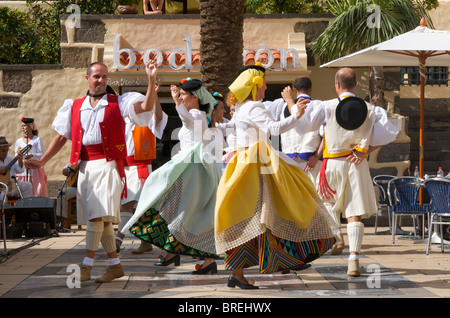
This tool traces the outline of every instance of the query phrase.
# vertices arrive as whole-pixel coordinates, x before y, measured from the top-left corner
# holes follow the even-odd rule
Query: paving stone
[[[218,274],[192,275],[196,264],[202,264],[201,260],[182,255],[180,266],[159,267],[154,264],[160,254],[166,254],[155,247],[153,251],[141,255],[131,254],[132,248],[138,246],[139,242],[131,238],[125,240],[120,253],[121,262],[125,272],[125,276],[110,283],[101,284],[95,283],[94,279],[103,274],[108,265],[106,253],[101,249],[96,253],[95,262],[92,272],[92,280],[81,283],[80,288],[71,288],[71,266],[79,266],[85,254],[85,246],[82,230],[76,233],[65,233],[34,246],[9,255],[0,264],[0,298],[125,298],[182,299],[213,298],[217,299],[254,298],[260,299],[325,297],[329,298],[354,297],[363,298],[430,298],[449,297],[450,277],[448,254],[434,248],[429,256],[425,255],[426,244],[419,244],[406,240],[397,240],[393,246],[389,236],[376,235],[368,228],[364,239],[360,261],[361,269],[361,276],[357,278],[346,276],[348,249],[344,249],[342,255],[334,256],[328,253],[313,262],[310,268],[298,271],[292,270],[288,273],[260,274],[257,268],[246,269],[245,274],[248,279],[254,279],[260,288],[252,291],[226,287],[230,271],[224,269],[223,259],[217,260]],[[10,245],[17,249],[28,243],[25,239],[20,242],[11,242]]]

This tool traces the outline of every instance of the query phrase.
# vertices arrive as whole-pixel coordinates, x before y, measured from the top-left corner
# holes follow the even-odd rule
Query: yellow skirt
[[[263,140],[246,149],[236,152],[228,164],[223,174],[218,187],[215,211],[215,237],[217,253],[222,253],[241,245],[270,230],[273,235],[282,239],[296,242],[300,242],[321,239],[332,238],[337,226],[321,202],[312,182],[306,174],[287,156],[282,156]]]

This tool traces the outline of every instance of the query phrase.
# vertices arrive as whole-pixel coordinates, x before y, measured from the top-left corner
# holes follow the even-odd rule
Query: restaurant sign
[[[121,34],[115,34],[113,42],[113,59],[114,63],[111,69],[123,70],[144,68],[150,58],[156,58],[157,67],[176,70],[182,70],[199,69],[200,65],[193,65],[193,59],[194,53],[200,50],[193,50],[191,46],[191,37],[187,34],[183,34],[185,43],[185,49],[140,49],[120,48],[120,42]],[[276,68],[280,69],[293,68],[300,68],[298,51],[292,48],[279,48],[275,49],[263,48],[257,49],[244,49],[243,54],[243,65],[246,64],[249,54],[254,55],[253,60],[256,61],[261,57],[266,62],[262,64],[267,68]],[[122,58],[126,55],[126,59]]]

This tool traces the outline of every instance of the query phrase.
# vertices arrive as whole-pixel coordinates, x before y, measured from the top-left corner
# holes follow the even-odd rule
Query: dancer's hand
[[[309,105],[310,100],[302,98],[300,98],[297,102],[296,104],[298,109],[297,114],[296,113],[298,119],[299,118],[305,113],[308,103]]]

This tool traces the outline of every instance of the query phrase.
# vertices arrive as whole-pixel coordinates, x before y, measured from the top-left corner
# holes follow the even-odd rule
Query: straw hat
[[[9,146],[11,146],[11,144],[7,142],[6,138],[3,136],[1,136],[0,139],[0,147]]]

